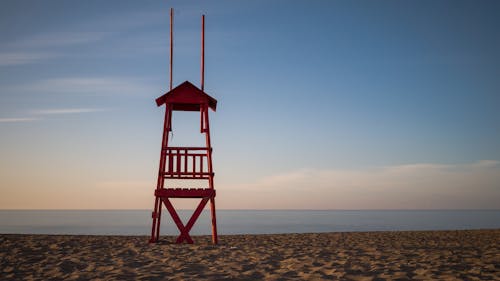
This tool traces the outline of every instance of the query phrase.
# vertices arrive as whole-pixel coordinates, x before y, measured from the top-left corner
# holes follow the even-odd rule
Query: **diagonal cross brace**
[[[175,243],[182,243],[185,239],[187,243],[192,244],[193,242],[192,238],[190,237],[189,232],[198,218],[207,203],[210,198],[206,197],[200,201],[198,206],[185,226],[184,225],[178,215],[175,209],[168,198],[162,198],[162,200],[167,209],[178,228],[180,232],[180,234]]]

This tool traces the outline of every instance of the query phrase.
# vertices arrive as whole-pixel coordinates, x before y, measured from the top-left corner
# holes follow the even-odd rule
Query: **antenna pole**
[[[171,8],[170,11],[170,90],[172,90],[173,72],[173,8]]]
[[[201,90],[204,91],[204,55],[205,37],[205,15],[202,15],[202,27],[201,50]]]

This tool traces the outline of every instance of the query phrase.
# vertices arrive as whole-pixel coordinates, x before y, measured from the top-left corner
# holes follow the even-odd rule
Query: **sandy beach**
[[[221,235],[219,245],[210,245],[210,236],[194,236],[195,244],[172,244],[176,237],[166,236],[157,244],[148,244],[147,236],[80,236],[58,235],[24,235],[8,234],[0,235],[0,280],[86,280],[93,279],[116,280],[219,280],[223,279],[240,280],[410,280],[500,280],[500,230],[473,230],[465,231],[358,232],[350,233],[292,234],[266,235]]]

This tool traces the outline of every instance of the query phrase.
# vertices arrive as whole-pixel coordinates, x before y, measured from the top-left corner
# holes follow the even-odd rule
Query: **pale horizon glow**
[[[218,184],[218,209],[252,209],[265,210],[269,209],[330,210],[398,210],[408,209],[412,210],[467,209],[498,209],[497,199],[500,195],[498,184],[500,180],[500,161],[483,160],[472,163],[459,165],[427,164],[417,164],[357,169],[322,170],[304,169],[262,178],[254,182],[230,184],[226,183]],[[0,198],[0,205],[7,209],[148,209],[151,199],[151,192],[148,187],[154,186],[154,180],[135,180],[131,181],[106,181],[88,185],[89,192],[76,192],[79,198],[93,199],[76,202],[71,202],[58,208],[54,208],[44,202],[40,203],[39,198],[44,195],[42,190],[33,200],[24,198],[17,202],[15,191],[10,192],[15,196]],[[193,209],[199,200],[174,200],[174,205],[182,209]],[[75,191],[58,190],[68,197]],[[120,200],[112,200],[120,193]],[[101,207],[106,202],[106,208]]]

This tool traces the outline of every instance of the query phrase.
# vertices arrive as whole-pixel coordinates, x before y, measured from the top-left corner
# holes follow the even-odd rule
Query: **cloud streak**
[[[51,115],[77,114],[89,113],[109,111],[111,109],[101,108],[61,108],[59,109],[53,109],[35,110],[31,111],[29,116],[23,117],[4,118],[0,118],[0,123],[17,123],[37,121],[44,120],[40,116]],[[37,117],[33,117],[33,115],[36,116]]]
[[[65,108],[61,109],[53,109],[37,110],[33,111],[33,114],[38,115],[50,115],[69,114],[74,114],[87,113],[98,112],[109,111],[109,109],[97,108]]]
[[[86,32],[79,31],[75,32],[52,32],[43,34],[39,34],[19,41],[13,42],[7,45],[16,48],[36,49],[40,48],[59,47],[64,47],[76,45],[96,42],[106,37],[110,33],[106,32]]]
[[[0,53],[0,66],[10,66],[28,64],[35,63],[61,56],[59,55],[50,53],[36,52],[7,52],[3,53]]]
[[[29,122],[41,120],[39,118],[23,117],[21,118],[0,118],[0,123],[14,123]]]
[[[104,38],[108,34],[104,32],[55,32],[53,33],[42,34],[14,42],[3,44],[3,47],[9,49],[6,51],[0,52],[0,66],[10,66],[30,64],[42,62],[48,60],[65,56],[64,50],[54,51],[54,48],[62,48],[70,46],[95,42]]]
[[[111,39],[115,36],[134,28],[138,28],[150,25],[157,25],[164,22],[164,14],[158,11],[153,11],[149,12],[138,12],[130,14],[116,15],[113,17],[108,16],[103,18],[81,23],[72,27],[68,27],[63,31],[44,32],[9,42],[3,42],[0,47],[4,50],[0,50],[0,66],[12,66],[39,63],[39,62],[64,56],[74,56],[74,52],[68,52],[69,48],[76,46],[99,42],[99,41]]]
[[[402,165],[383,167],[371,169],[347,170],[328,170],[304,169],[267,177],[253,183],[225,186],[221,187],[220,197],[225,197],[226,208],[254,208],[272,209],[276,208],[321,209],[471,209],[498,208],[498,203],[500,199],[500,162],[492,160],[484,160],[473,163],[456,165],[424,164]]]
[[[27,92],[32,92],[56,94],[65,94],[70,95],[74,94],[83,95],[138,95],[150,92],[159,92],[159,89],[156,89],[150,85],[155,83],[148,83],[145,79],[141,79],[132,77],[68,77],[64,78],[55,78],[36,81],[27,84],[11,86],[11,87],[5,90],[18,93]]]

